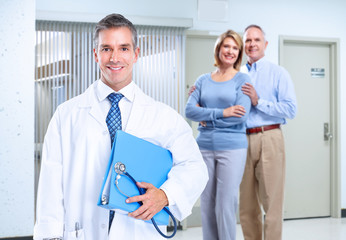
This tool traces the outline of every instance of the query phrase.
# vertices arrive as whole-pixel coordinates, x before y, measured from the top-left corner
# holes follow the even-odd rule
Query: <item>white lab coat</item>
[[[58,107],[48,127],[44,142],[40,178],[38,191],[36,223],[34,229],[34,238],[39,239],[62,236],[66,239],[80,239],[97,240],[108,239],[108,231],[109,211],[96,205],[97,204],[111,149],[110,138],[105,118],[101,113],[100,104],[95,92],[97,81],[82,94],[68,101]],[[166,148],[172,152],[174,165],[169,174],[168,179],[161,188],[165,191],[170,203],[170,210],[177,219],[181,220],[189,215],[194,204],[203,190],[208,179],[207,171],[197,145],[192,135],[191,129],[183,118],[171,108],[148,97],[135,85],[135,97],[125,131],[136,136]],[[162,239],[151,224],[122,215],[117,213],[113,222],[109,239]],[[77,222],[80,230],[75,232]]]

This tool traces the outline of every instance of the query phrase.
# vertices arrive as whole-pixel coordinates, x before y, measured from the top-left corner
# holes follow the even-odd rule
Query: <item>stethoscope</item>
[[[136,183],[138,182],[126,171],[126,165],[120,162],[116,162],[114,166],[115,171],[117,174],[115,184],[117,188],[121,193],[127,197],[130,197],[128,196],[122,192],[118,186],[118,182],[121,177],[121,175],[124,175],[128,177],[136,186],[138,190],[141,195],[145,194],[145,189],[141,188],[138,187]],[[161,236],[162,236],[165,238],[172,238],[176,234],[177,228],[177,224],[175,219],[173,215],[167,207],[164,207],[163,210],[169,214],[174,224],[174,229],[172,235],[168,236],[162,233],[160,229],[158,227],[153,217],[152,220],[151,218],[152,223]],[[140,202],[138,203],[141,205],[144,203]]]

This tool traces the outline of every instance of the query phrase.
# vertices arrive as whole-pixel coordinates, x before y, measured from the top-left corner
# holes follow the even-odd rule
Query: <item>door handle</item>
[[[324,123],[324,141],[327,141],[331,139],[332,137],[333,139],[333,136],[330,132],[329,127],[329,123]]]

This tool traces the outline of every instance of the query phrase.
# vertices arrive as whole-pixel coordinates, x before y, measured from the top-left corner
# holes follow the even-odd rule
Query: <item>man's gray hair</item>
[[[264,31],[260,26],[255,24],[250,24],[252,25],[247,26],[244,31],[244,34],[248,29],[252,28],[256,28],[259,29],[262,33],[264,37],[264,40],[266,40],[266,35]]]
[[[119,14],[110,14],[105,17],[96,24],[94,31],[94,38],[93,36],[94,44],[94,48],[97,49],[98,47],[99,32],[103,30],[109,29],[113,28],[126,27],[132,32],[132,40],[134,49],[138,48],[137,47],[138,36],[137,35],[137,31],[132,22],[123,16]]]

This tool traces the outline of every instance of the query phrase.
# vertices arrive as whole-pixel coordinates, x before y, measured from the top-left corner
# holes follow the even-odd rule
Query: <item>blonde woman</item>
[[[251,103],[250,98],[242,92],[242,86],[250,81],[249,75],[239,72],[242,60],[243,48],[242,38],[235,31],[229,30],[219,36],[216,42],[214,52],[215,64],[216,68],[214,72],[204,74],[199,77],[195,83],[195,90],[191,93],[186,106],[186,117],[192,120],[200,123],[198,128],[199,132],[197,139],[198,144],[208,169],[209,181],[201,197],[203,239],[207,240],[216,239],[236,239],[236,213],[238,206],[238,193],[244,170],[247,152],[247,144],[245,123],[250,111]]]

